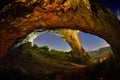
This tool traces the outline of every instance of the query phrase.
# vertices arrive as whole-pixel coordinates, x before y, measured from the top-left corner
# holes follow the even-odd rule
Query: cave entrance
[[[40,29],[41,30],[37,29],[39,30],[36,30],[29,34],[22,42],[23,43],[27,42],[27,41],[32,43],[31,45],[32,47],[34,43],[35,44],[40,47],[48,46],[49,48],[49,50],[55,50],[67,52],[72,51],[72,50],[77,52],[74,52],[74,54],[77,53],[82,53],[80,52],[84,53],[84,52],[90,56],[91,58],[99,60],[97,59],[107,59],[112,52],[110,45],[103,39],[94,35],[78,31],[76,31],[72,30],[73,31],[78,33],[75,35],[73,35],[74,37],[71,38],[72,35],[70,35],[71,32],[71,29],[67,29],[67,31],[65,31],[65,29],[58,30],[60,29],[54,30],[46,30],[44,31]],[[74,40],[74,38],[77,36],[78,36],[77,39]],[[74,42],[77,42],[77,40],[80,42],[76,43]],[[82,50],[84,51],[79,51],[78,49]],[[69,33],[69,35],[67,34],[66,33],[66,32]],[[68,35],[64,37],[63,37],[64,35]],[[70,38],[65,38],[68,37]],[[76,47],[73,46],[75,45]],[[81,48],[76,48],[79,47]],[[71,43],[72,41],[72,45]]]
[[[55,50],[57,51],[68,52],[69,54],[69,58],[73,59],[71,60],[77,59],[77,60],[79,59],[86,58],[88,59],[90,57],[84,50],[79,39],[78,34],[79,31],[78,30],[66,29],[61,29],[51,30],[47,30],[43,31],[42,29],[38,29],[34,31],[33,32],[26,36],[26,38],[21,41],[21,42],[14,46],[15,47],[21,46],[19,45],[29,42],[32,44],[26,44],[28,45],[35,48],[35,51],[37,48],[39,52],[38,46],[43,48],[47,51],[44,52],[53,50],[55,51]],[[80,59],[79,61],[81,61],[80,63],[82,62]],[[37,47],[34,47],[35,46]]]
[[[109,54],[112,54],[112,51],[110,45],[103,39],[94,35],[82,32],[77,30],[65,29],[48,30],[43,31],[42,29],[38,29],[34,31],[28,35],[27,36],[21,43],[20,43],[15,46],[19,46],[22,43],[22,44],[27,42],[31,42],[31,46],[33,46],[35,44],[40,47],[48,46],[49,48],[49,50],[54,49],[60,51],[68,52],[73,50],[72,55],[76,57],[80,56],[82,56],[78,54],[86,55],[86,54],[91,57],[94,58],[99,58],[97,59],[103,58],[105,59],[109,57]]]
[[[79,32],[78,35],[80,38],[81,43],[84,49],[90,56],[92,58],[96,60],[100,60],[98,59],[103,60],[104,60],[109,58],[111,54],[113,54],[111,47],[109,44],[110,43],[107,43],[104,39],[99,37],[95,35],[89,34],[90,33]]]

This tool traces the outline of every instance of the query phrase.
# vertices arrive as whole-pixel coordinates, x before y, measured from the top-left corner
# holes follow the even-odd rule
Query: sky
[[[67,42],[62,39],[62,38],[54,34],[48,33],[44,33],[38,36],[38,37],[34,39],[34,43],[38,45],[39,46],[49,46],[50,49],[53,49],[65,51],[70,51],[71,49],[71,48]],[[88,34],[83,32],[79,32],[78,35],[82,44],[83,48],[88,52],[90,51],[97,50],[102,47],[109,46],[106,41],[101,38],[98,37],[94,35]]]
[[[52,49],[60,50],[64,51],[63,50],[67,51],[71,50],[71,48],[68,43],[59,37],[53,34],[45,33],[39,36],[35,39],[34,38],[34,43],[39,45],[40,46],[46,46],[46,45],[50,47]],[[80,38],[80,40],[84,49],[88,52],[90,51],[97,50],[102,47],[105,47],[110,45],[108,44],[107,43],[107,42],[101,38],[98,37],[94,35],[89,34],[82,32],[81,31],[78,35]],[[118,0],[104,0],[105,4],[104,2],[105,6],[106,6],[112,10],[114,14],[118,16],[120,20],[120,1]]]
[[[34,43],[38,45],[39,46],[49,46],[50,49],[62,50],[62,51],[66,50],[67,51],[71,50],[71,48],[67,42],[65,41],[60,37],[54,34],[46,33],[44,33],[40,35],[34,39]]]
[[[115,13],[113,14],[117,14],[117,10],[120,9],[120,0],[104,0],[105,7],[106,6],[108,7]]]

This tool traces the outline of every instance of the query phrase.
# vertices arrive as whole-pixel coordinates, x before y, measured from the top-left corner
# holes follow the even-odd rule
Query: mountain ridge
[[[88,53],[92,58],[97,59],[104,57],[109,57],[110,54],[112,54],[112,50],[110,46],[106,47],[103,47],[98,50],[96,50],[88,52]]]

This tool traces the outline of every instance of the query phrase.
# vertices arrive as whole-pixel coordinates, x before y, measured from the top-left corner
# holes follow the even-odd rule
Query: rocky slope
[[[31,47],[31,44],[25,43],[27,44],[25,44],[14,49],[9,53],[5,59],[0,62],[0,79],[3,80],[36,80],[68,80],[79,79],[84,78],[83,74],[76,74],[78,73],[82,73],[82,71],[85,67],[85,65],[81,65],[71,62],[70,60],[66,55],[71,54],[68,52],[63,52],[52,50],[49,52],[47,47],[40,48],[36,47]],[[73,76],[74,75],[76,76]]]
[[[106,58],[106,59],[110,57],[109,56],[113,54],[111,48],[109,47],[104,47],[102,48],[101,48],[98,50],[88,52],[91,57],[95,59]]]

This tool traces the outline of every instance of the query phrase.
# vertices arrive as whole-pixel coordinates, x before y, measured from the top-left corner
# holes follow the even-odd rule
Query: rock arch
[[[86,32],[97,35],[97,36],[101,37],[107,41],[111,46],[113,51],[116,56],[116,57],[120,57],[120,47],[119,49],[120,43],[120,37],[119,33],[120,29],[120,23],[117,18],[118,17],[115,17],[109,9],[96,2],[95,1],[93,5],[93,0],[57,0],[53,0],[52,2],[49,0],[29,0],[31,1],[25,0],[16,0],[12,2],[11,2],[3,8],[0,12],[0,56],[3,57],[6,53],[9,48],[14,44],[17,43],[18,39],[22,38],[31,32],[36,29],[56,29],[60,28],[75,29],[80,30],[84,32]]]
[[[91,57],[86,53],[81,44],[80,39],[78,36],[78,34],[79,30],[63,29],[57,29],[57,33],[60,34],[63,39],[64,39],[68,42],[72,49],[72,57],[75,58],[82,57],[87,58]]]

